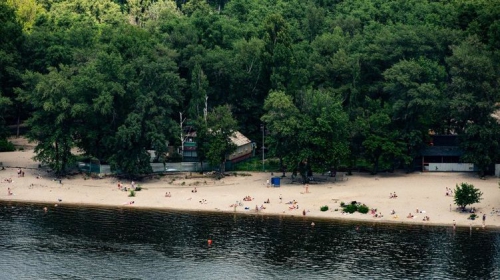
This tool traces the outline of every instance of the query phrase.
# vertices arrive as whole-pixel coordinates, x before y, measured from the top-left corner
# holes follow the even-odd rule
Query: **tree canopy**
[[[476,203],[478,203],[482,198],[482,194],[483,194],[480,190],[475,188],[472,184],[465,183],[461,183],[460,185],[457,184],[456,186],[454,198],[455,204],[462,208],[464,211],[466,207],[467,206]]]
[[[484,1],[421,1],[371,0],[362,1],[234,0],[149,0],[145,1],[91,0],[0,0],[0,141],[9,135],[7,128],[24,122],[29,126],[27,136],[37,144],[37,158],[62,173],[71,166],[79,153],[112,165],[114,169],[133,176],[150,171],[148,150],[166,153],[168,145],[179,146],[178,113],[183,112],[193,121],[216,112],[228,122],[258,144],[263,123],[267,128],[268,154],[278,157],[284,165],[296,167],[303,161],[316,170],[333,167],[364,167],[374,172],[403,168],[412,172],[417,157],[428,141],[429,133],[459,135],[464,161],[474,163],[482,174],[500,160],[500,124],[491,116],[500,106],[500,0]],[[222,154],[228,154],[229,147],[206,147],[202,143],[199,153],[220,163]],[[214,121],[210,126],[222,130],[226,130]]]

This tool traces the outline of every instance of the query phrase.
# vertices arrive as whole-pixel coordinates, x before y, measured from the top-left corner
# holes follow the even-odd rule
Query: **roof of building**
[[[248,139],[248,138],[238,131],[237,130],[231,138],[232,142],[237,146],[242,146],[252,142]]]
[[[238,131],[237,130],[231,138],[231,140],[237,147],[242,146],[252,142],[248,139],[248,138]],[[192,131],[188,133],[184,136],[196,138],[197,136],[196,131]]]
[[[424,148],[421,152],[421,155],[424,156],[462,156],[463,152],[459,147],[455,146],[432,146]]]

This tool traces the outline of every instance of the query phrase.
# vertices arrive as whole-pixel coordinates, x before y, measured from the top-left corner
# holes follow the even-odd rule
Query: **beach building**
[[[240,162],[251,157],[254,153],[255,145],[253,142],[240,132],[237,130],[231,138],[231,141],[237,146],[236,151],[231,154],[227,157],[228,163],[230,165],[235,163]],[[197,138],[196,131],[193,127],[186,127],[184,131],[185,131],[185,140],[183,144],[179,149],[179,154],[182,154],[182,162],[198,162],[197,148],[196,139]]]
[[[474,164],[461,162],[461,157],[463,152],[458,145],[458,135],[431,135],[431,140],[428,144],[421,152],[418,160],[421,164],[421,170],[425,172],[471,172],[475,171]]]

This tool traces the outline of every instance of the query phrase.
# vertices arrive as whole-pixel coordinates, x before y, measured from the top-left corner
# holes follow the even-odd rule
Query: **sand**
[[[33,150],[29,148],[22,151],[0,153],[0,161],[6,169],[0,171],[0,201],[36,202],[49,211],[57,211],[57,205],[68,204],[86,206],[168,209],[196,211],[234,212],[258,215],[272,215],[303,216],[305,210],[305,216],[312,221],[316,219],[335,219],[374,222],[435,225],[456,226],[482,228],[482,215],[486,214],[486,228],[500,228],[500,209],[500,196],[499,179],[491,177],[483,180],[472,173],[385,173],[377,175],[358,173],[348,176],[348,180],[335,182],[326,177],[321,177],[319,182],[308,184],[308,194],[305,185],[290,182],[290,173],[280,180],[280,187],[267,186],[267,180],[271,180],[271,173],[261,173],[239,172],[240,176],[228,176],[221,180],[216,180],[207,175],[180,173],[157,176],[135,183],[144,189],[137,192],[135,197],[129,197],[129,193],[118,188],[119,179],[112,177],[93,179],[81,174],[62,179],[61,183],[33,160]],[[445,196],[446,188],[453,188],[462,181],[472,184],[483,192],[483,200],[468,207],[474,207],[479,218],[475,220],[468,219],[470,213],[463,213],[458,210],[451,196]],[[351,201],[363,202],[370,208],[376,208],[384,217],[375,217],[370,214],[342,214],[340,203],[351,203]],[[290,205],[285,202],[297,200],[296,209],[290,209]],[[131,180],[122,180],[123,187],[130,187]],[[20,167],[25,173],[25,177],[18,177],[17,172]],[[324,212],[320,211],[320,206],[328,205],[329,210]],[[245,196],[253,197],[253,201],[242,201]],[[390,193],[397,193],[398,198],[390,198]],[[422,221],[425,216],[429,217],[430,221]],[[406,218],[410,212],[415,218]],[[266,209],[254,210],[263,205]],[[9,178],[13,179],[11,183],[4,181]],[[172,197],[164,197],[168,191]],[[389,214],[393,209],[396,215]],[[8,194],[9,187],[13,195]],[[269,198],[270,204],[264,203]],[[197,192],[192,192],[196,186]]]

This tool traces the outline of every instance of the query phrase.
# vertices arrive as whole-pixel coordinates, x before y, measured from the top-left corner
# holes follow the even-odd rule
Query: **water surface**
[[[459,229],[455,231],[448,227],[436,227],[370,224],[315,220],[315,227],[310,226],[312,220],[305,218],[221,214],[215,213],[206,214],[115,208],[52,207],[46,214],[40,205],[12,203],[0,203],[0,279],[291,279],[353,279],[500,279],[500,231]],[[213,244],[209,247],[207,239],[213,240]]]

